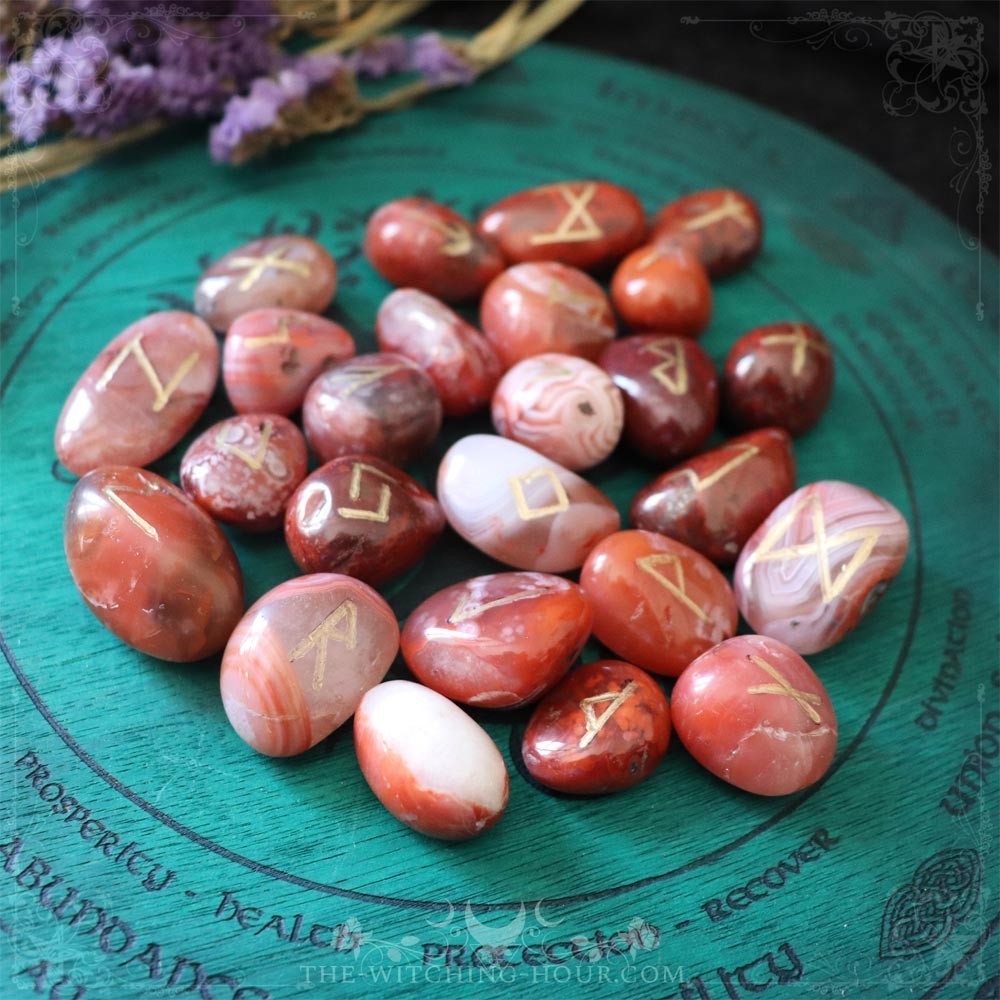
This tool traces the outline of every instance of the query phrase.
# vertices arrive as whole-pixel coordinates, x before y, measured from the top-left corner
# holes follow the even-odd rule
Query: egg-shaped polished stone
[[[425,371],[438,391],[444,414],[451,417],[466,416],[487,407],[501,374],[501,365],[495,349],[485,337],[442,302],[416,288],[398,289],[386,297],[379,309],[376,322],[378,342],[381,350],[404,355]]]
[[[479,835],[497,823],[507,804],[510,783],[503,758],[489,735],[453,702],[425,686],[397,679],[376,686],[363,697],[354,720],[354,737],[359,766],[368,784],[383,806],[398,820],[425,835],[446,840],[464,840]]]
[[[80,476],[102,465],[146,466],[168,452],[191,428],[205,408],[218,380],[219,352],[215,335],[201,319],[183,311],[156,312],[136,321],[111,340],[82,374],[65,402],[55,430],[55,450],[60,461],[71,472]]]
[[[557,261],[583,270],[600,269],[615,263],[643,241],[646,230],[644,210],[635,195],[620,186],[597,180],[575,180],[541,186],[510,195],[487,209],[479,219],[478,226],[480,232],[497,241],[504,256],[512,263],[535,261]]]
[[[607,458],[615,448],[622,434],[625,416],[622,394],[605,371],[591,362],[570,355],[544,354],[525,359],[512,367],[500,380],[492,401],[492,421],[498,433],[527,446],[573,470],[588,469]]]
[[[719,565],[733,565],[745,543],[764,519],[795,487],[795,463],[790,436],[781,428],[768,428],[734,438],[717,448],[694,457],[658,477],[637,494],[631,505],[631,521],[634,527],[664,534],[696,550]]]
[[[657,768],[668,747],[671,728],[669,702],[651,676],[631,664],[614,660],[590,662],[574,670],[538,704],[527,726],[522,743],[522,757],[530,776],[545,786],[564,793],[598,795],[622,790],[643,781]]]
[[[712,314],[712,294],[707,271],[695,254],[681,246],[655,244],[642,247],[632,252],[616,269],[611,285],[611,297],[617,314],[630,329],[637,332],[653,331],[687,337],[697,337],[706,329]]]
[[[658,674],[677,677],[691,661],[712,646],[735,633],[739,617],[732,591],[724,576],[708,559],[683,544],[653,532],[635,530],[618,532],[606,538],[592,550],[583,567],[580,582],[594,610],[593,634],[608,648],[631,663]]]
[[[375,585],[397,576],[420,561],[439,537],[445,525],[444,514],[434,497],[409,476],[374,456],[356,455],[331,460],[305,479],[289,501],[285,518],[285,537],[292,555],[304,572],[341,572]]]
[[[698,344],[687,338],[650,334],[622,338],[609,345],[601,355],[600,364],[611,376],[624,397],[625,411],[624,441],[643,457],[664,464],[671,464],[699,450],[709,438],[715,426],[719,404],[718,376],[710,358]]]
[[[191,444],[181,462],[180,476],[183,489],[201,507],[218,520],[250,531],[261,532],[273,530],[282,526],[286,503],[307,472],[307,449],[301,431],[287,418],[274,414],[247,414],[229,418],[208,429]]]
[[[832,352],[828,341],[816,327],[803,323],[779,322],[756,328],[737,340],[727,355],[722,387],[723,415],[729,424],[739,429],[773,426],[783,427],[795,436],[815,426],[828,404],[832,393],[834,374]]]
[[[734,585],[740,612],[755,631],[776,638],[803,655],[819,652],[839,642],[871,611],[904,564],[909,544],[909,528],[901,513],[888,501],[864,488],[846,482],[822,481],[802,487],[779,504],[750,538],[741,553],[734,572]]]
[[[826,773],[834,757],[838,735],[836,716],[826,690],[810,666],[794,651],[777,640],[757,635],[742,635],[724,641],[695,660],[679,677],[672,692],[671,711],[676,733],[696,761],[722,780],[753,794],[773,796],[790,794],[812,785]]]
[[[222,649],[243,612],[243,580],[236,556],[216,523],[180,490],[156,474],[133,467],[105,466],[87,473],[73,488],[64,521],[64,547],[71,575],[87,606],[104,626],[133,648],[163,660],[186,662],[202,659]]]
[[[578,568],[596,543],[619,528],[620,518],[617,509],[600,490],[565,468],[523,445],[493,435],[471,435],[456,442],[447,452],[439,467],[437,495],[452,528],[472,545],[501,562],[522,569],[559,573]]]
[[[333,257],[316,241],[304,236],[283,234],[256,239],[227,253],[204,272],[196,285],[194,297],[195,311],[217,330],[225,332],[241,314],[263,308],[282,308],[322,313],[333,300],[337,286],[337,268]]]
[[[454,585],[431,596],[412,612],[401,634],[402,656],[419,681],[450,699],[485,708],[515,708],[536,700],[563,676],[576,659],[591,633],[592,611],[579,586],[553,575],[527,572],[511,572],[477,577]]]
[[[553,262],[519,264],[505,271],[490,284],[483,297],[480,309],[481,329],[496,350],[505,369],[525,358],[542,353],[564,353],[596,361],[602,349],[615,337],[616,327],[610,303],[602,288],[582,271]]]
[[[498,248],[480,233],[455,210],[425,198],[409,197],[392,201],[379,208],[369,219],[365,232],[364,251],[369,261],[382,277],[396,286],[416,288],[448,302],[462,301],[480,295],[488,283],[504,269],[505,262]]]
[[[297,310],[269,308],[242,314],[230,326],[223,345],[222,373],[227,394],[237,413],[265,412],[288,416],[300,408],[310,385],[321,372],[336,363],[355,356],[355,344],[349,333],[338,324],[319,316]]]
[[[755,202],[743,193],[730,189],[710,189],[685,195],[664,206],[652,219],[650,242],[660,244],[678,244],[695,253],[712,277],[725,276],[745,267],[759,253],[763,236],[763,225],[760,212]]]
[[[439,433],[443,417],[441,401],[432,381],[422,369],[407,358],[395,353],[374,353],[359,356],[331,367],[317,378],[308,390],[303,406],[303,423],[309,445],[323,463],[339,456],[363,454],[372,455],[398,466],[405,466],[428,448]]]
[[[395,615],[383,598],[368,585],[342,574],[317,573],[286,581],[264,594],[244,615],[227,645],[222,663],[220,684],[224,711],[237,734],[256,751],[269,756],[286,757],[304,752],[335,731],[355,712],[364,694],[382,680],[397,654],[399,633]]]

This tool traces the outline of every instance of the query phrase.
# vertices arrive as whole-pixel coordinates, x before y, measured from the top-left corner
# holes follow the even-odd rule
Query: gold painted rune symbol
[[[272,345],[291,344],[291,338],[289,326],[290,320],[287,315],[280,315],[277,321],[277,332],[273,334],[244,338],[243,345],[250,350]]]
[[[562,304],[592,319],[599,319],[605,311],[606,303],[602,298],[572,291],[564,283],[554,280],[550,282],[546,300],[547,305]]]
[[[553,470],[548,468],[538,468],[511,478],[508,481],[521,520],[527,521],[549,516],[567,510],[570,504],[565,488]],[[548,479],[555,494],[555,502],[541,507],[530,507],[523,488],[536,479]]]
[[[315,653],[312,681],[312,689],[317,691],[322,688],[327,667],[328,646],[330,642],[337,642],[353,650],[357,643],[357,609],[354,601],[346,600],[320,622],[290,653],[290,662],[296,662],[314,649]]]
[[[661,338],[644,346],[643,350],[663,359],[660,363],[650,369],[649,374],[674,395],[683,395],[687,393],[689,385],[689,377],[685,350],[681,343],[673,338]]]
[[[543,595],[547,591],[535,589],[522,591],[488,602],[474,605],[469,608],[470,596],[465,593],[447,620],[451,625],[475,618],[489,610],[531,598]]]
[[[805,329],[800,323],[793,327],[792,332],[785,334],[773,334],[763,337],[760,342],[762,345],[789,344],[793,346],[792,375],[796,376],[800,375],[804,367],[809,349],[828,356],[832,353],[826,344],[809,337]]]
[[[588,183],[579,192],[574,192],[571,186],[564,184],[556,185],[557,189],[569,206],[566,213],[555,230],[549,233],[534,234],[530,239],[531,245],[544,245],[563,242],[581,242],[599,238],[605,234],[593,218],[587,206],[596,194],[596,183]]]
[[[391,499],[391,491],[389,486],[381,482],[379,492],[379,501],[378,506],[375,510],[341,507],[337,509],[337,513],[344,518],[374,521],[384,523],[389,522],[389,511]],[[352,468],[349,490],[349,499],[356,501],[360,499],[364,472],[368,472],[390,482],[394,481],[390,476],[377,468],[362,462],[355,462]]]
[[[247,270],[238,287],[244,293],[254,286],[268,269],[281,270],[298,274],[303,277],[310,277],[310,269],[305,262],[285,259],[284,255],[291,249],[291,244],[283,244],[261,257],[245,256],[235,257],[228,265],[235,270]]]
[[[141,481],[146,484],[146,489],[140,489],[131,486],[115,485],[110,484],[102,487],[101,492],[111,503],[123,513],[144,533],[155,540],[159,541],[158,533],[154,527],[121,498],[120,494],[127,493],[143,496],[150,496],[162,491],[154,484],[150,483],[140,476]]]
[[[406,367],[400,364],[393,365],[358,365],[338,371],[338,380],[343,387],[340,391],[340,397],[346,398],[365,386],[377,381],[391,373]]]
[[[678,473],[688,477],[694,489],[700,492],[708,489],[758,453],[760,449],[756,446],[745,444],[731,445],[736,452],[735,456],[702,480],[693,469],[683,469]]]
[[[682,227],[685,231],[692,231],[704,228],[716,222],[729,218],[748,228],[754,228],[754,218],[747,205],[741,200],[735,197],[731,192],[727,192],[724,197],[722,203],[716,207],[686,220]]]
[[[859,527],[833,535],[827,535],[823,506],[819,496],[812,495],[801,499],[771,527],[749,560],[748,567],[755,562],[782,561],[789,558],[815,557],[818,569],[823,599],[827,603],[840,595],[871,554],[882,532],[876,528]],[[774,547],[794,522],[800,512],[808,507],[814,537],[812,541],[778,548]],[[847,563],[841,567],[834,580],[831,571],[831,546],[846,544],[854,541],[861,543]]]
[[[581,749],[587,747],[604,727],[614,714],[636,689],[638,685],[633,681],[629,681],[621,691],[616,693],[607,693],[586,698],[578,704],[583,713],[585,722],[585,733],[577,745]],[[596,716],[593,706],[611,702],[600,716]]]
[[[226,440],[227,427],[220,428],[215,440],[216,446],[232,454],[243,461],[252,471],[260,471],[273,431],[273,422],[267,419],[261,426],[261,436],[256,450],[252,455],[237,445]]]
[[[432,214],[418,207],[406,206],[403,210],[407,214],[444,235],[445,241],[439,251],[443,255],[451,257],[465,256],[471,252],[473,245],[470,228],[463,222],[455,220],[446,222],[439,219]]]
[[[710,622],[709,616],[687,595],[682,564],[678,555],[663,553],[641,557],[636,561],[636,565],[655,579],[694,613],[700,619],[705,622]],[[673,567],[675,574],[675,579],[671,580],[660,571],[660,566]]]
[[[157,372],[142,345],[142,332],[134,336],[121,350],[105,371],[96,385],[97,391],[103,391],[111,381],[129,355],[133,356],[149,382],[154,392],[153,412],[157,413],[163,410],[178,387],[197,362],[200,356],[199,351],[192,351],[182,362],[164,387]]]
[[[759,685],[749,688],[747,693],[751,695],[766,694],[774,694],[790,697],[798,703],[812,722],[819,724],[822,718],[813,706],[821,704],[822,699],[819,695],[800,691],[794,688],[778,669],[762,658],[756,655],[751,655],[750,659],[778,683]]]

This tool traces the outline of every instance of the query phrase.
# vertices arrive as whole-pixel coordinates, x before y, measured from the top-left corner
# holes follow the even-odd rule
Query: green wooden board
[[[2,602],[4,726],[0,746],[4,910],[0,994],[107,998],[457,995],[495,989],[510,997],[624,995],[709,1000],[750,996],[973,997],[998,970],[997,802],[1000,785],[996,592],[996,300],[989,286],[984,319],[976,319],[978,267],[992,276],[996,261],[965,249],[955,228],[869,165],[813,133],[734,97],[659,73],[553,46],[540,46],[481,83],[236,172],[208,166],[201,138],[152,142],[78,175],[6,198],[3,207]],[[685,189],[732,184],[759,199],[768,225],[765,251],[750,270],[718,286],[714,319],[702,343],[718,363],[738,334],[761,322],[797,317],[817,323],[836,345],[835,399],[820,426],[797,443],[801,482],[838,477],[868,486],[898,505],[914,529],[911,556],[876,612],[840,646],[812,658],[837,707],[842,740],[830,775],[808,792],[777,801],[749,797],[708,776],[676,744],[652,780],[615,798],[577,800],[544,793],[526,781],[515,753],[527,714],[477,713],[511,762],[511,805],[497,829],[471,844],[441,844],[409,832],[377,805],[358,772],[349,727],[298,760],[257,757],[230,731],[217,694],[217,661],[177,667],[126,649],[92,619],[73,589],[62,555],[61,518],[71,486],[53,465],[52,432],[64,395],[103,343],[140,314],[188,302],[203,262],[266,231],[297,230],[318,237],[340,260],[341,290],[331,312],[370,350],[375,311],[386,290],[358,249],[366,213],[386,199],[423,191],[470,212],[522,186],[579,176],[604,176],[633,188],[651,210]],[[385,590],[401,619],[431,591],[496,565],[452,538],[406,579]],[[280,538],[235,539],[252,599],[296,572]],[[593,474],[623,509],[652,472],[623,456]],[[437,450],[414,470],[428,482],[446,445],[485,421],[449,425]],[[196,430],[227,412],[221,392]],[[156,467],[174,477],[183,445]]]

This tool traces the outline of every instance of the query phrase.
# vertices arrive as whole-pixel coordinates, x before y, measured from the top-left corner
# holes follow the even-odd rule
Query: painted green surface
[[[475,87],[284,153],[266,165],[233,172],[208,166],[202,141],[154,143],[3,204],[2,627],[6,656],[0,762],[4,775],[0,997],[85,987],[87,997],[277,997],[478,993],[491,988],[506,996],[742,997],[747,996],[970,996],[997,971],[997,806],[1000,783],[996,599],[996,297],[987,287],[985,318],[976,319],[977,267],[993,276],[997,262],[964,248],[956,229],[864,162],[802,128],[725,94],[621,63],[544,45]],[[763,205],[767,247],[750,271],[718,285],[714,319],[702,343],[719,364],[737,335],[759,323],[793,317],[816,322],[834,341],[838,369],[834,400],[820,427],[798,442],[799,480],[851,479],[889,498],[910,519],[914,542],[905,568],[874,614],[843,644],[811,659],[837,707],[842,737],[835,768],[821,786],[783,800],[752,799],[703,773],[677,744],[650,781],[613,799],[573,800],[540,793],[513,766],[509,812],[487,837],[462,845],[434,843],[402,827],[377,805],[358,772],[348,728],[301,758],[280,762],[254,756],[230,731],[217,696],[217,663],[166,665],[124,648],[91,617],[75,593],[61,554],[61,517],[71,486],[53,474],[52,430],[66,392],[101,346],[138,315],[188,302],[202,263],[268,230],[314,234],[340,261],[341,290],[330,313],[372,349],[374,312],[386,290],[358,249],[366,213],[386,199],[423,191],[471,213],[519,187],[579,176],[603,176],[633,188],[651,211],[683,190],[727,184],[747,189]],[[407,579],[385,590],[401,618],[436,589],[496,565],[452,538]],[[296,571],[279,538],[234,539],[253,599]],[[622,508],[653,473],[623,455],[591,476]],[[508,758],[528,716],[478,713]],[[415,472],[427,482],[449,442],[486,423],[454,423]],[[227,412],[220,392],[196,431]],[[182,445],[155,468],[175,478]],[[949,791],[966,764],[966,801]]]

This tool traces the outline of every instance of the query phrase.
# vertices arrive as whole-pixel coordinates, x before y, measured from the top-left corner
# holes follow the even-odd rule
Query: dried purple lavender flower
[[[398,35],[375,37],[356,48],[347,58],[347,63],[357,76],[373,79],[381,79],[387,76],[408,71],[411,67],[411,59],[410,46],[406,39]]]
[[[469,84],[475,80],[477,73],[475,67],[462,56],[459,47],[460,43],[451,42],[433,31],[416,37],[411,44],[410,67],[421,74],[431,86],[443,86],[457,84]]]

